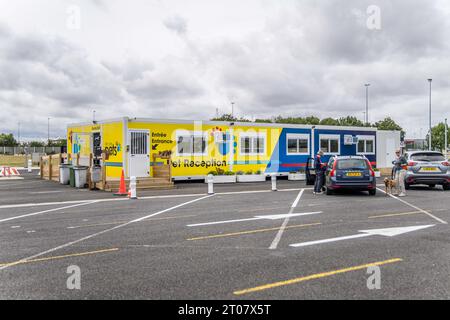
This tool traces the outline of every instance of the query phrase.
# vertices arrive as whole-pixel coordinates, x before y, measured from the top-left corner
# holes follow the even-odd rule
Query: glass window
[[[191,154],[192,152],[192,143],[191,136],[179,136],[178,139],[177,144],[178,154],[182,155],[187,154]]]
[[[205,140],[203,136],[194,136],[193,139],[193,153],[196,154],[201,154],[205,153],[206,148],[206,144]]]
[[[367,161],[360,159],[342,159],[337,161],[337,169],[342,170],[352,170],[361,169],[363,170],[368,169]]]
[[[338,136],[325,136],[327,135],[320,137],[320,148],[324,153],[333,154],[339,154],[340,150],[340,137]]]
[[[339,143],[337,139],[331,139],[330,142],[330,152],[333,153],[338,153],[339,151]]]
[[[374,153],[374,141],[372,140],[366,140],[366,152],[369,153]]]
[[[321,149],[324,153],[328,153],[330,152],[329,149],[329,140],[327,139],[321,139],[321,144],[320,142]]]
[[[299,139],[298,142],[299,140],[299,145],[298,149],[299,153],[308,153],[309,151],[308,144],[308,140],[306,139]]]
[[[357,153],[360,154],[374,154],[375,152],[375,137],[371,136],[359,136],[358,138]]]
[[[288,153],[297,153],[298,149],[297,142],[299,141],[296,139],[288,139]]]
[[[363,140],[359,140],[358,143],[358,148],[357,152],[360,153],[364,153],[365,151],[365,141]]]
[[[193,135],[182,135],[178,136],[177,141],[177,151],[179,155],[189,156],[194,155],[202,155],[206,153],[207,141],[205,136],[196,134],[197,135],[191,134]]]
[[[241,144],[240,148],[241,154],[264,154],[265,152],[265,137],[259,136],[241,136],[240,141]]]
[[[287,153],[290,154],[309,154],[309,135],[305,134],[287,134]]]
[[[416,161],[429,161],[427,162],[436,161],[444,161],[445,159],[444,155],[440,153],[429,153],[425,152],[421,153],[411,154],[411,160]]]

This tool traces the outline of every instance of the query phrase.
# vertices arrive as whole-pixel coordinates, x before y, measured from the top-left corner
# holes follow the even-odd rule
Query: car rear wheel
[[[410,189],[411,185],[407,183],[405,183],[405,189],[408,190]]]
[[[450,190],[450,184],[444,184],[443,187],[444,190],[446,191]]]
[[[376,189],[372,190],[369,190],[369,195],[374,196],[376,195]]]
[[[332,195],[333,193],[333,191],[329,188],[327,186],[326,190],[326,194],[328,195]]]

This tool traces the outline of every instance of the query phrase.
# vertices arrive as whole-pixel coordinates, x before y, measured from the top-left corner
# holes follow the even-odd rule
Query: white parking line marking
[[[277,234],[271,244],[269,248],[269,249],[274,250],[277,248],[283,234],[289,222],[290,217],[286,217]],[[291,207],[289,214],[291,214],[298,205],[299,201],[305,190],[306,189],[302,189],[299,193],[297,197]]]
[[[413,208],[427,215],[442,224],[447,224],[449,223],[435,216],[427,211],[416,206],[412,204],[411,204],[404,200],[390,194],[388,194],[391,198],[395,199]],[[385,191],[379,188],[376,188],[380,191],[384,193],[386,193]]]
[[[93,201],[89,202],[81,203],[69,206],[62,207],[46,210],[18,216],[16,216],[0,220],[0,223],[18,219],[23,218],[27,218],[27,217],[39,215],[66,209],[82,206],[83,206],[95,203],[95,201]]]
[[[0,209],[23,208],[29,207],[48,206],[58,205],[73,204],[86,203],[84,202],[94,201],[98,203],[120,201],[130,201],[126,198],[105,198],[103,199],[90,199],[78,200],[55,202],[31,203],[18,204],[10,205],[1,205]],[[139,197],[139,200],[166,199],[177,198],[196,197],[200,197],[206,195],[203,193],[198,194],[189,194],[169,195],[153,196]],[[230,195],[247,194],[270,193],[274,192],[270,190],[256,190],[254,191],[226,192],[218,193],[215,195]],[[289,192],[298,191],[302,189],[280,189],[279,192]]]
[[[29,192],[29,194],[47,194],[62,193],[66,192],[66,190],[58,190],[56,191],[47,191],[33,192]]]
[[[424,229],[436,226],[434,225],[423,225],[421,226],[399,227],[380,229],[363,230],[357,231],[361,233],[359,234],[339,237],[306,242],[293,244],[289,245],[292,247],[303,247],[326,243],[342,241],[352,239],[367,237],[376,235],[380,236],[389,237],[393,237],[407,233]]]
[[[204,226],[222,224],[227,224],[231,223],[248,221],[259,220],[265,220],[263,219],[271,220],[284,219],[301,216],[319,214],[323,212],[307,212],[305,213],[296,213],[284,214],[274,215],[256,216],[252,218],[239,219],[235,220],[230,220],[211,222],[187,225],[187,227],[193,227]]]
[[[138,222],[140,222],[149,218],[165,213],[198,201],[212,197],[213,195],[209,195],[187,202],[183,203],[173,207],[163,210],[157,212],[125,223],[90,235],[79,239],[42,252],[22,259],[13,264],[7,265],[0,267],[0,270],[3,270],[14,265],[23,263],[29,260],[31,260],[53,252],[73,245],[84,241],[98,236],[115,230],[129,225]]]

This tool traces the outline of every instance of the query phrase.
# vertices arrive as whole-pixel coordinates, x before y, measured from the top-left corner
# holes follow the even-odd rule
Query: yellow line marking
[[[372,266],[379,266],[404,261],[398,257],[393,259],[383,261],[371,263],[352,267],[338,270],[321,273],[311,275],[284,281],[277,282],[256,287],[237,291],[233,292],[234,295],[242,295],[255,292],[266,290],[278,287],[289,285],[311,280],[327,277],[338,274],[365,269]]]
[[[374,216],[370,216],[369,219],[373,219],[385,217],[401,216],[406,215],[420,214],[423,212],[419,211],[414,211],[410,212],[398,213],[392,214],[380,215]]]
[[[79,253],[70,254],[58,256],[49,257],[36,259],[28,260],[21,260],[14,262],[6,263],[2,263],[1,262],[0,267],[11,266],[30,263],[47,261],[60,259],[72,257],[77,257],[90,255],[110,252],[117,251],[120,249],[118,248],[113,248],[111,249],[107,249],[95,251]]]
[[[243,235],[258,233],[273,231],[275,231],[279,230],[279,227],[275,227],[277,228],[262,229],[246,231],[233,233],[223,234],[212,235],[187,239],[187,241],[192,241],[209,239],[225,237],[229,237]],[[289,229],[306,227],[310,226],[321,225],[321,223],[310,223],[312,224],[307,224],[288,226],[284,229]]]
[[[114,225],[121,224],[129,222],[130,221],[120,221],[116,222],[104,223],[97,224],[85,225],[66,227],[69,229],[75,229],[87,227],[104,226],[110,225]],[[183,216],[173,217],[157,218],[149,219],[145,220],[146,221],[168,220],[172,219],[185,218],[190,217],[194,217],[197,215],[187,215]]]

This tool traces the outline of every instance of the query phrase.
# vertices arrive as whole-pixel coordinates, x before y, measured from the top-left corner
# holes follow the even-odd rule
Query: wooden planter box
[[[264,174],[260,174],[258,175],[237,175],[237,182],[239,183],[258,182],[262,182],[266,181],[266,177]]]
[[[236,183],[237,179],[236,180],[236,175],[229,175],[231,176],[225,175],[221,175],[219,176],[213,176],[213,180],[214,184],[219,184],[232,183]],[[207,177],[205,177],[205,183],[207,183]]]
[[[288,180],[293,181],[305,181],[306,179],[306,174],[302,173],[289,173],[288,178]]]

